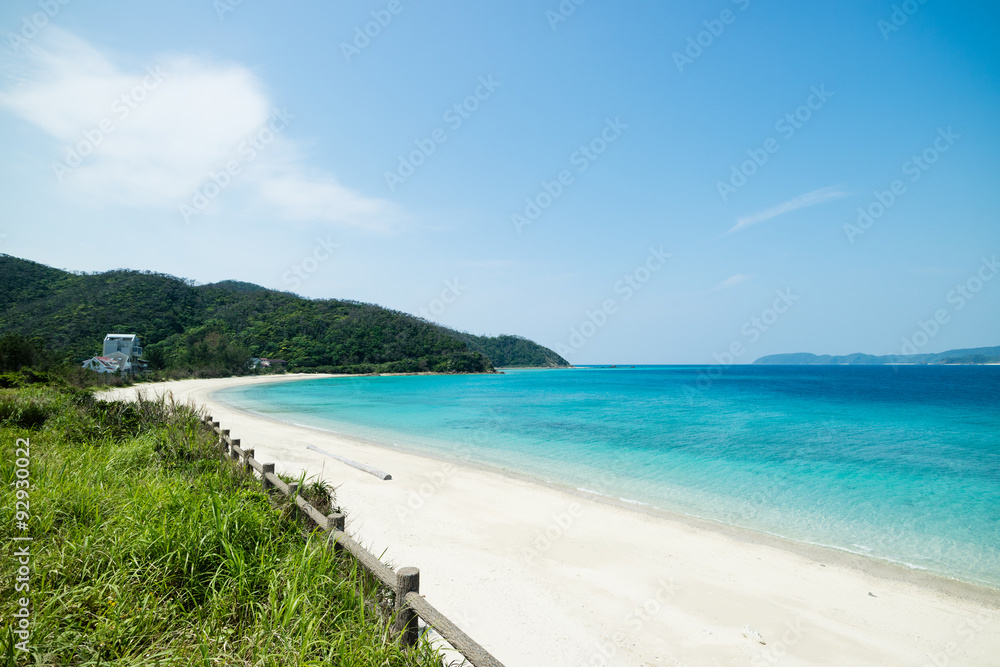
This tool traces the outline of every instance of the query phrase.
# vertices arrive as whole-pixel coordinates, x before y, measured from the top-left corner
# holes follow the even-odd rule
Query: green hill
[[[190,281],[159,273],[118,270],[93,274],[70,273],[7,255],[0,255],[0,334],[27,335],[60,360],[76,362],[100,352],[103,337],[110,332],[138,333],[144,344],[144,355],[153,368],[201,375],[220,375],[246,372],[250,357],[286,359],[290,371],[365,373],[370,372],[495,372],[488,350],[518,352],[503,359],[545,360],[558,355],[525,339],[510,337],[515,343],[461,334],[410,315],[374,305],[336,299],[314,300],[233,280],[198,287]]]
[[[458,336],[466,342],[469,348],[482,354],[490,359],[496,367],[531,367],[548,368],[569,367],[570,363],[553,351],[522,337],[513,335],[502,335],[494,337],[479,336],[463,333]]]
[[[758,359],[753,363],[763,365],[874,365],[897,364],[977,364],[1000,363],[1000,347],[981,348],[952,350],[940,353],[903,355],[885,355],[879,356],[857,353],[842,356],[818,355],[807,353],[797,353],[770,355]]]

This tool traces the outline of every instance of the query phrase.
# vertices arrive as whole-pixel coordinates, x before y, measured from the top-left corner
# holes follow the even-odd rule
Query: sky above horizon
[[[557,350],[573,363],[741,363],[782,352],[897,354],[1000,345],[1000,190],[995,183],[1000,152],[1000,7],[997,3],[929,0],[783,4],[749,0],[685,3],[507,0],[444,8],[406,0],[341,3],[304,2],[278,8],[250,0],[181,0],[164,7],[122,1],[12,0],[0,6],[0,178],[0,252],[73,271],[152,270],[208,283],[232,278],[307,296],[372,302],[477,334],[517,333]]]

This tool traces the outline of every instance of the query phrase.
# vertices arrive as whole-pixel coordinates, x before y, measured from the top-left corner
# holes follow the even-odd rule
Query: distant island
[[[335,299],[310,299],[244,282],[230,280],[206,285],[160,273],[119,270],[90,274],[69,272],[0,253],[0,336],[23,338],[48,357],[63,364],[79,364],[99,350],[108,333],[139,334],[143,343],[143,363],[151,370],[178,377],[238,375],[254,371],[255,361],[266,360],[290,372],[369,373],[491,373],[498,367],[570,367],[569,363],[554,351],[516,335],[482,336],[459,332],[418,317],[371,304]]]
[[[859,353],[841,356],[821,355],[806,353],[778,354],[761,357],[753,363],[759,365],[887,365],[896,364],[925,365],[1000,364],[1000,347],[986,347],[982,348],[960,349],[933,354],[889,355],[878,356]]]

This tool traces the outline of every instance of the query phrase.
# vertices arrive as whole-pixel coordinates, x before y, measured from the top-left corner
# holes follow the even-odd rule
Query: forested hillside
[[[570,363],[553,351],[520,336],[508,335],[502,335],[494,337],[480,336],[469,334],[460,334],[460,338],[468,344],[469,348],[488,357],[496,367],[535,367],[546,368],[569,367]]]
[[[145,357],[153,369],[184,371],[197,375],[220,375],[247,372],[250,357],[286,359],[290,371],[339,372],[493,372],[494,366],[489,357],[490,341],[499,340],[460,334],[413,316],[373,305],[335,299],[313,300],[236,281],[197,286],[193,282],[162,274],[121,270],[95,274],[75,274],[0,254],[0,334],[20,334],[34,339],[38,345],[65,361],[78,361],[100,352],[104,335],[110,332],[136,333],[143,339]],[[514,346],[532,358],[546,359],[555,353],[524,339],[505,337],[520,341]],[[498,343],[495,352],[512,346]]]

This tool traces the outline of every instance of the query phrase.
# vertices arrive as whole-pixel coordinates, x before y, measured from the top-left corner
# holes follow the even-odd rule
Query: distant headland
[[[973,365],[1000,364],[1000,347],[989,347],[951,350],[934,354],[871,355],[860,353],[839,356],[798,353],[769,355],[757,359],[753,364],[762,365],[897,365],[901,364],[912,365]]]

